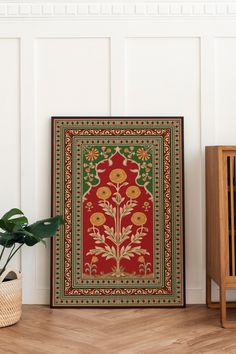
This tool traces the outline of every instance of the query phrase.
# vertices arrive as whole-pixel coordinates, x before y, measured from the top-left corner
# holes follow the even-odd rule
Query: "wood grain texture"
[[[17,325],[1,329],[0,353],[15,354],[36,354],[40,353],[49,354],[53,353],[64,354],[99,354],[103,353],[114,354],[149,354],[164,353],[168,354],[183,353],[222,353],[236,353],[235,330],[224,330],[220,327],[218,310],[208,309],[203,305],[193,305],[183,309],[82,309],[51,309],[47,306],[33,305],[24,305],[22,319]],[[233,309],[231,313],[236,317],[236,313]]]
[[[235,164],[236,150],[236,146],[212,146],[206,148],[206,240],[206,253],[207,257],[206,264],[206,278],[207,282],[206,287],[206,302],[209,307],[213,307],[211,299],[211,284],[212,278],[219,285],[220,291],[220,303],[221,323],[224,328],[236,328],[236,322],[231,322],[227,320],[226,289],[232,288],[236,288],[235,265],[235,202],[236,196],[235,192],[236,186]]]

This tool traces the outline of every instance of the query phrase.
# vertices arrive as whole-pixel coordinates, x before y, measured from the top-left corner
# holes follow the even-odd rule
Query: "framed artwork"
[[[176,307],[185,305],[184,276],[184,211],[183,140],[183,117],[53,117],[52,122],[52,215],[62,214],[65,222],[52,241],[51,307]]]

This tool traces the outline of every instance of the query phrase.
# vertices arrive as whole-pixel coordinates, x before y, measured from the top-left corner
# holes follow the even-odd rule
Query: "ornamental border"
[[[87,20],[96,18],[107,19],[131,18],[136,19],[147,19],[151,17],[157,18],[168,17],[178,18],[193,17],[215,18],[222,17],[232,17],[236,16],[236,3],[232,1],[230,2],[222,2],[216,1],[212,2],[206,1],[179,2],[175,1],[169,2],[160,1],[156,2],[152,1],[146,2],[89,2],[91,3],[83,2],[45,2],[43,1],[35,3],[31,2],[21,2],[5,2],[0,4],[0,20],[7,19],[18,19],[22,20],[33,19],[43,20],[64,19],[70,20],[77,19],[82,19]]]
[[[162,277],[161,260],[160,260],[162,257],[158,254],[155,267],[158,272],[159,275],[157,279],[160,285],[163,281]],[[78,272],[78,268],[80,272],[81,268],[82,267],[78,266],[79,261],[77,258],[76,262],[77,266],[77,270]],[[75,286],[76,282],[75,280],[75,276],[74,274],[73,281],[73,286],[75,287],[79,287],[78,284]],[[80,225],[79,223],[76,227],[76,232],[77,234],[79,230],[80,232]],[[158,248],[159,254],[160,252],[161,246],[159,243],[158,247],[156,244],[156,251]],[[125,138],[123,137],[118,136],[120,137],[115,137],[115,139],[122,140]],[[140,285],[139,283],[139,286],[146,284],[144,280],[143,279]],[[86,139],[94,139],[94,137],[88,137],[87,135]],[[78,182],[74,184],[76,185],[77,189],[78,188],[79,182]],[[157,218],[159,215],[156,210],[155,214]],[[134,139],[131,137],[126,137],[126,139]],[[158,209],[159,205],[157,205],[156,209],[154,206],[154,210]],[[161,145],[159,141],[159,147],[161,151]],[[159,176],[159,170],[155,173]],[[159,242],[161,243],[161,232]],[[82,278],[79,280],[85,280],[82,275]],[[147,141],[149,141],[149,137],[146,137]],[[105,282],[106,287],[110,282],[106,283]],[[141,139],[145,138],[142,136],[143,137],[138,137]],[[153,245],[153,253],[154,251],[154,243]],[[78,255],[78,247],[76,251]],[[82,202],[82,198],[81,197],[80,203]],[[78,209],[76,204],[75,202],[76,207],[74,208]],[[127,283],[129,285],[126,281],[125,284],[127,287]],[[78,238],[77,243],[79,243],[79,239]],[[93,283],[89,283],[88,286],[92,284]],[[159,233],[160,231],[160,225],[159,227]],[[163,253],[163,257],[164,259],[164,251]],[[78,153],[78,148],[77,150],[77,155]],[[159,153],[161,152],[158,149]],[[102,284],[103,287],[105,285],[103,284]],[[77,165],[77,169],[78,171],[78,167]],[[77,211],[75,214],[77,215]],[[99,280],[98,283],[96,284],[99,284]],[[81,258],[80,255],[79,258]],[[154,285],[153,282],[152,285]],[[137,144],[137,139],[136,142]],[[154,226],[153,229],[154,231]]]
[[[165,121],[171,120],[170,124],[174,125],[178,129],[175,133],[175,137],[178,136],[178,142],[176,151],[178,158],[177,166],[175,166],[178,171],[178,183],[181,188],[177,190],[178,198],[176,207],[180,208],[180,215],[178,215],[178,224],[175,230],[177,232],[178,240],[177,247],[181,253],[180,263],[177,264],[177,269],[179,269],[177,280],[178,285],[176,290],[177,294],[167,297],[159,296],[153,300],[148,297],[146,298],[140,294],[138,298],[133,298],[132,303],[130,302],[132,298],[126,301],[120,301],[123,303],[116,303],[115,307],[144,307],[184,307],[186,303],[185,292],[185,278],[184,245],[184,164],[183,125],[183,117],[127,117],[127,118],[131,124],[135,123],[135,119],[140,122],[140,120],[145,118],[149,120],[151,125],[155,124],[155,120],[158,119],[163,125]],[[100,120],[103,118],[102,125],[106,120],[109,125],[111,117],[88,117],[87,118],[88,122],[83,122],[87,117],[52,117],[52,122],[52,193],[52,214],[55,213],[54,199],[55,183],[58,183],[58,173],[55,163],[56,154],[60,151],[60,147],[56,146],[55,131],[57,127],[57,123],[66,121],[66,124],[69,124],[76,119],[83,119],[81,122],[87,124],[91,118]],[[114,304],[110,301],[104,305],[96,302],[92,304],[88,304],[88,301],[81,305],[72,297],[71,301],[64,300],[58,303],[54,298],[54,287],[57,282],[58,284],[59,274],[54,274],[54,270],[53,266],[54,262],[54,245],[52,241],[52,256],[51,261],[52,271],[55,277],[51,276],[51,307],[95,307],[99,306],[114,307]],[[122,117],[112,117],[115,120],[123,120]],[[174,154],[173,147],[172,147],[172,151]],[[54,279],[56,283],[54,285]]]
[[[71,257],[72,251],[72,241],[71,237],[72,229],[72,219],[71,215],[72,209],[72,137],[78,135],[86,137],[87,135],[96,137],[101,135],[93,132],[100,129],[78,129],[74,130],[70,128],[65,131],[65,176],[65,189],[64,193],[65,199],[65,204],[64,213],[66,222],[65,223],[65,234],[64,238],[65,242],[64,277],[65,275],[64,291],[66,296],[81,295],[85,294],[89,295],[92,294],[101,295],[110,292],[115,294],[126,295],[129,291],[124,287],[121,289],[80,289],[71,287],[72,277]],[[165,287],[160,289],[152,289],[153,293],[161,294],[170,294],[172,290],[172,282],[171,269],[172,265],[171,252],[171,220],[169,208],[170,204],[170,153],[170,134],[169,129],[164,129],[150,128],[150,130],[146,132],[145,136],[155,137],[154,131],[158,133],[162,132],[164,139],[163,143],[166,148],[164,152],[164,185],[169,186],[168,188],[164,188],[164,200],[165,230],[164,234],[165,244],[164,250],[165,255],[164,259],[165,269]],[[120,131],[123,129],[112,129],[103,129],[102,130],[104,136],[120,136]],[[124,128],[123,131],[133,131],[133,135],[140,135],[136,133],[145,129],[140,128]],[[143,295],[145,292],[149,293],[151,289],[143,289]],[[132,136],[132,134],[126,133],[128,137]],[[141,292],[137,290],[137,296]]]

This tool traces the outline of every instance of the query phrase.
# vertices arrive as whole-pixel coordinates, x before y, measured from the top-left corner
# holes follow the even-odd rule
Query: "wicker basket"
[[[14,270],[9,269],[4,271],[0,278],[0,327],[5,327],[14,324],[20,320],[22,309],[22,288],[21,277],[20,273]]]

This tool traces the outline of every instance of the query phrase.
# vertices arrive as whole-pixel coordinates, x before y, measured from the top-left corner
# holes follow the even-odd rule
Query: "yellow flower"
[[[126,189],[126,193],[127,197],[132,198],[130,199],[135,199],[139,197],[141,193],[140,189],[138,188],[140,187],[134,186],[130,186]]]
[[[131,219],[132,223],[137,226],[144,225],[146,223],[147,219],[146,215],[144,213],[140,212],[136,212],[132,215]]]
[[[143,263],[145,263],[145,260],[143,256],[139,256],[138,258],[138,262]]]
[[[92,214],[90,218],[90,221],[92,225],[99,226],[103,225],[106,221],[105,215],[104,214],[99,212],[96,212]]]
[[[147,150],[146,150],[143,148],[139,148],[137,151],[137,155],[139,159],[143,161],[147,161],[150,157],[150,155]]]
[[[123,183],[127,178],[126,172],[122,169],[115,169],[111,171],[109,176],[110,180],[114,183]]]
[[[93,256],[91,260],[91,263],[97,263],[98,262],[98,258],[95,256]]]
[[[102,200],[108,199],[111,195],[112,194],[110,188],[105,186],[103,187],[98,188],[96,194],[99,199],[104,199]]]
[[[85,155],[87,160],[90,161],[96,160],[99,155],[99,153],[97,149],[95,148],[90,148],[92,149],[88,151],[86,155]]]

